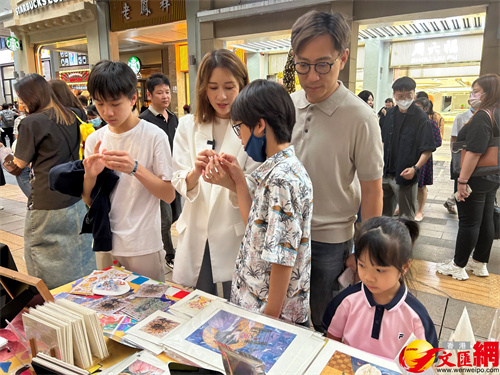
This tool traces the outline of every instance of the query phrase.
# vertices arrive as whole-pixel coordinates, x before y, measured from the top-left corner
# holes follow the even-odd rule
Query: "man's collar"
[[[148,108],[155,117],[159,116],[157,115],[162,115],[163,117],[163,113],[160,112],[155,109],[151,103],[150,106]],[[168,109],[165,109],[166,112],[169,113]]]
[[[301,90],[298,95],[299,95],[296,103],[296,107],[300,109],[304,109],[310,106],[315,106],[327,115],[331,116],[340,105],[349,91],[343,84],[342,81],[336,81],[340,84],[335,91],[327,98],[323,101],[319,103],[311,103],[307,100],[305,90]]]

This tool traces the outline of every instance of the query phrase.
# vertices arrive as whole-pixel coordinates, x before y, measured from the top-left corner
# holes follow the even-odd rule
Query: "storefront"
[[[35,72],[42,75],[47,79],[58,78],[66,81],[71,87],[86,91],[86,78],[91,66],[101,59],[101,49],[103,40],[99,36],[97,9],[95,2],[88,0],[48,0],[32,1],[16,0],[15,5],[13,19],[5,24],[16,35],[20,43],[20,49],[16,51],[19,63],[19,70],[16,75],[22,76],[26,74]]]
[[[163,73],[168,77],[171,83],[172,99],[170,109],[178,114],[183,114],[182,108],[184,104],[189,103],[189,92],[188,87],[189,79],[186,66],[187,54],[186,0],[170,0],[168,1],[144,1],[140,2],[118,1],[110,2],[110,15],[111,31],[119,47],[119,60],[128,63],[131,59],[139,63],[137,72],[138,80],[138,108],[148,104],[146,92],[146,80],[154,73]]]

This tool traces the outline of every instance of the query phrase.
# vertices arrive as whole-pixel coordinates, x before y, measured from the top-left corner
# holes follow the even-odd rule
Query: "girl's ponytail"
[[[413,246],[419,235],[420,229],[418,223],[412,220],[408,219],[404,217],[400,217],[398,220],[405,225],[409,232],[411,240]]]

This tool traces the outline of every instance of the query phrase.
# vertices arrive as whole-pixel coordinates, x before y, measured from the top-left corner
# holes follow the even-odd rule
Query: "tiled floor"
[[[488,335],[495,310],[500,306],[500,241],[494,241],[489,265],[490,277],[480,278],[473,275],[466,281],[457,281],[448,276],[443,276],[435,272],[436,263],[453,257],[458,223],[456,215],[449,215],[442,203],[450,196],[454,187],[449,177],[449,145],[445,143],[434,155],[434,185],[430,186],[424,220],[420,223],[421,233],[414,250],[414,260],[412,264],[413,284],[417,297],[426,307],[429,312],[441,340],[447,340],[456,326],[464,307],[467,308],[477,340],[485,340]],[[7,244],[13,253],[17,266],[21,272],[26,272],[23,256],[23,237],[26,200],[12,176],[6,176],[8,184],[0,188],[0,206],[5,207],[0,213],[0,242]],[[174,225],[173,234],[174,247],[178,239]],[[165,275],[171,280],[171,270]]]

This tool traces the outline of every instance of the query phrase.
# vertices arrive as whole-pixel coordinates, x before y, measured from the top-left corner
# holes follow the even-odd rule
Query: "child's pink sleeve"
[[[342,338],[344,335],[344,331],[346,324],[348,316],[348,312],[343,303],[336,309],[335,315],[334,315],[328,328],[328,333],[335,337]]]

